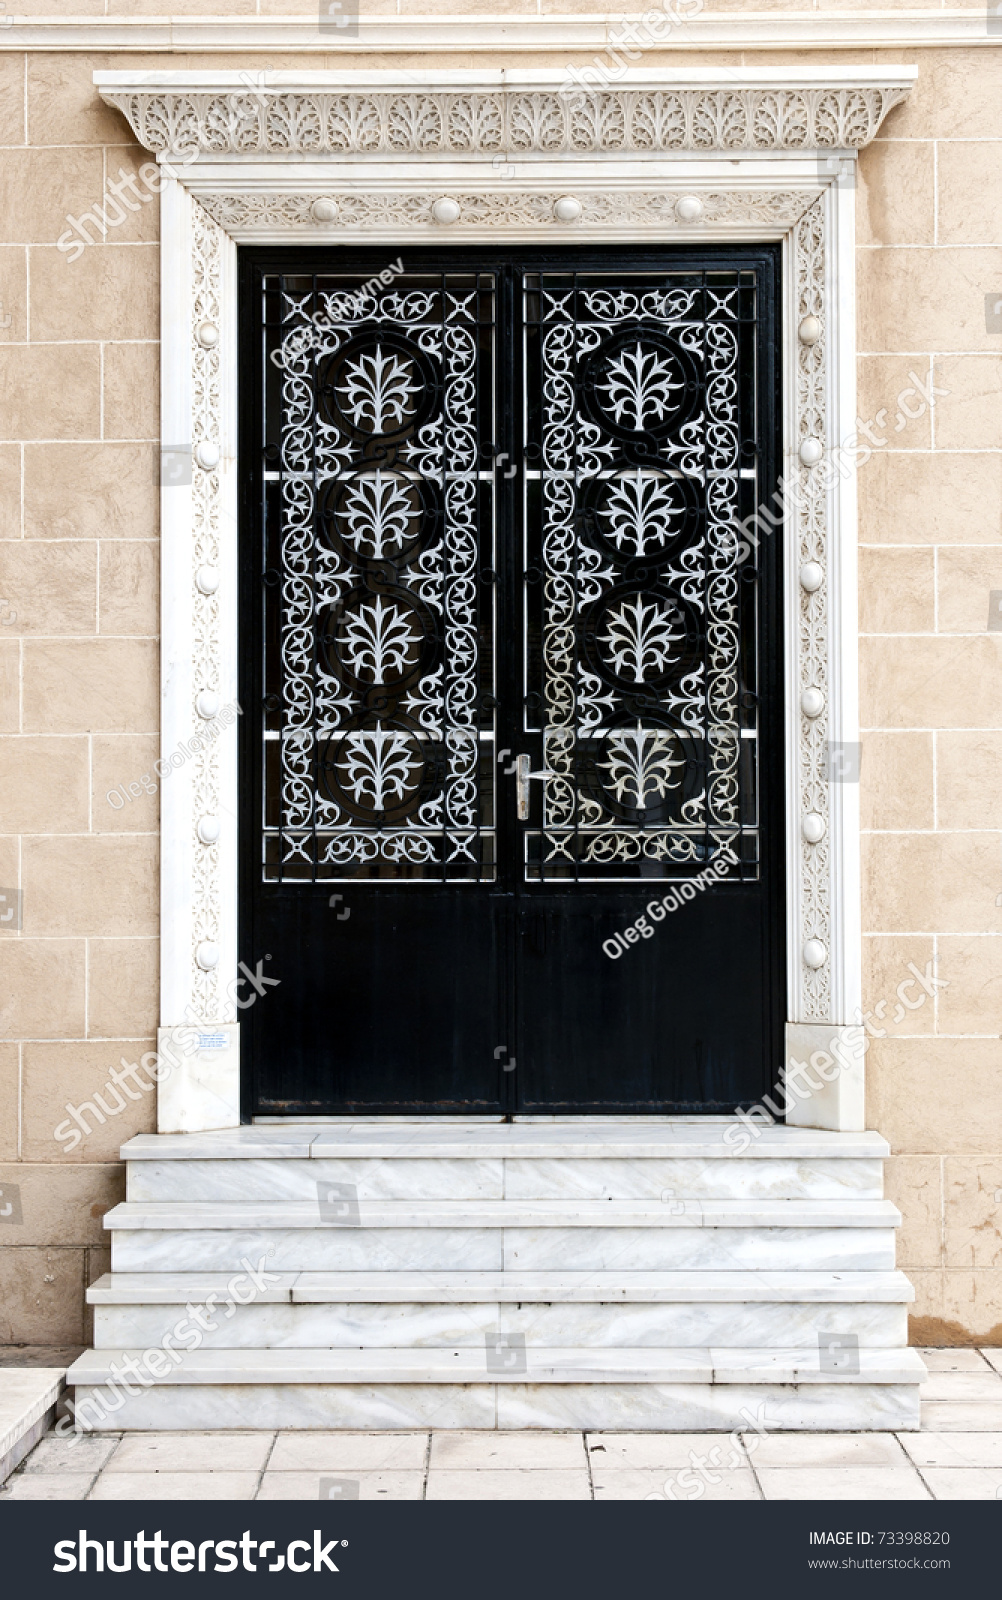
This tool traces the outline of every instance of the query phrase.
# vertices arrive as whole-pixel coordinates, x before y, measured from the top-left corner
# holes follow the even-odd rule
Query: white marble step
[[[372,1121],[338,1125],[258,1124],[227,1130],[193,1134],[137,1135],[121,1147],[122,1158],[131,1161],[285,1159],[489,1159],[507,1155],[538,1159],[576,1157],[587,1160],[692,1157],[753,1162],[782,1155],[794,1160],[839,1159],[882,1159],[890,1153],[886,1140],[874,1132],[836,1133],[779,1126],[759,1126],[747,1149],[738,1156],[733,1128],[743,1131],[735,1119],[709,1119],[699,1122],[582,1120],[541,1123],[462,1122],[457,1124]]]
[[[524,1157],[409,1159],[391,1157],[215,1160],[203,1159],[130,1160],[127,1193],[129,1202],[259,1201],[315,1201],[319,1183],[351,1184],[360,1200],[449,1199],[659,1199],[665,1194],[689,1198],[814,1199],[879,1199],[882,1195],[882,1162],[878,1159],[795,1158],[777,1154],[770,1160],[706,1159],[702,1156],[661,1158]]]
[[[902,1273],[720,1272],[527,1273],[403,1272],[270,1273],[248,1303],[216,1315],[214,1328],[204,1330],[204,1345],[221,1348],[443,1346],[479,1343],[499,1324],[545,1345],[662,1346],[817,1344],[818,1334],[850,1334],[871,1347],[892,1347],[907,1344],[907,1304],[915,1295]],[[86,1295],[94,1308],[96,1348],[157,1344],[188,1315],[188,1306],[223,1306],[250,1293],[249,1280],[233,1286],[233,1273],[145,1273],[106,1274]]]
[[[285,1384],[500,1384],[509,1382],[540,1384],[732,1384],[917,1385],[926,1377],[924,1365],[915,1350],[860,1349],[857,1370],[833,1371],[823,1368],[818,1349],[638,1349],[544,1348],[535,1346],[523,1352],[480,1348],[343,1350],[195,1350],[179,1352],[182,1360],[157,1381],[158,1386]],[[126,1358],[141,1359],[143,1350],[87,1351],[68,1369],[67,1383],[92,1387],[117,1377]],[[488,1354],[497,1365],[487,1366]]]
[[[76,1386],[77,1423],[88,1432],[294,1429],[299,1430],[528,1429],[689,1432],[747,1430],[757,1423],[772,1430],[833,1431],[918,1430],[920,1392],[916,1383],[676,1383],[615,1382],[537,1383],[530,1372],[528,1381],[394,1384],[382,1380],[344,1383],[249,1382],[156,1386],[112,1393],[105,1384]]]
[[[330,1216],[319,1201],[123,1202],[106,1213],[104,1227],[115,1232],[143,1230],[274,1230],[335,1229],[339,1231],[450,1229],[464,1230],[570,1228],[649,1228],[653,1229],[706,1228],[886,1228],[900,1226],[900,1214],[890,1201],[869,1199],[681,1199],[671,1195],[662,1200],[505,1199],[501,1200],[369,1200],[347,1207],[345,1218]]]
[[[51,1426],[55,1416],[56,1406],[64,1390],[65,1368],[3,1367],[0,1371],[0,1486],[4,1482]]]
[[[121,1228],[112,1233],[112,1271],[176,1271],[179,1263],[194,1271],[240,1271],[262,1263],[273,1271],[338,1271],[359,1272],[408,1270],[453,1271],[575,1271],[756,1270],[887,1271],[894,1267],[894,1226],[786,1227],[751,1226],[536,1227],[450,1228],[327,1227],[283,1228],[277,1224],[271,1228]]]
[[[873,1133],[837,1134],[775,1126],[746,1131],[733,1119],[558,1119],[515,1122],[379,1120],[261,1124],[216,1133],[137,1137],[127,1143],[128,1201],[108,1214],[114,1272],[92,1288],[96,1347],[70,1371],[85,1428],[556,1428],[731,1429],[764,1411],[771,1428],[916,1428],[921,1362],[905,1345],[909,1284],[893,1267],[898,1211],[881,1197],[885,1141]],[[170,1349],[168,1377],[104,1402],[126,1354]],[[818,1350],[842,1336],[861,1345],[859,1368],[826,1370]]]
[[[516,1272],[420,1271],[358,1272],[270,1272],[269,1281],[255,1292],[256,1303],[468,1303],[521,1302],[688,1303],[805,1302],[825,1305],[843,1303],[907,1303],[914,1300],[915,1291],[902,1271],[792,1272],[716,1271]],[[87,1302],[93,1305],[187,1304],[227,1290],[232,1276],[225,1272],[119,1272],[105,1274],[87,1290]]]
[[[818,1350],[819,1340],[848,1336],[872,1348],[895,1348],[907,1344],[907,1307],[904,1303],[848,1302],[835,1304],[789,1301],[670,1302],[534,1301],[434,1302],[418,1296],[413,1302],[332,1301],[256,1302],[233,1308],[225,1287],[210,1304],[190,1302],[201,1315],[201,1349],[333,1348],[338,1349],[483,1347],[498,1329],[523,1337],[528,1347],[637,1348],[729,1346],[768,1348],[782,1344]],[[96,1349],[150,1348],[173,1336],[190,1344],[194,1323],[184,1301],[171,1304],[99,1304],[94,1307],[94,1345]]]

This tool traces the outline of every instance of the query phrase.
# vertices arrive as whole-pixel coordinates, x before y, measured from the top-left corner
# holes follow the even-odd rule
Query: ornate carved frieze
[[[829,314],[825,292],[825,224],[823,199],[818,199],[797,224],[793,235],[797,301],[796,437],[800,456],[795,485],[786,509],[794,529],[800,577],[798,611],[798,694],[800,698],[800,737],[798,743],[798,785],[802,823],[800,837],[802,1009],[804,1021],[829,1019],[832,1014],[831,954],[831,850],[827,753],[830,734],[829,635],[829,556],[828,496],[824,474],[805,445],[827,441],[826,372]]]
[[[221,251],[227,240],[218,226],[197,203],[192,208],[191,378],[192,498],[191,592],[194,668],[190,724],[196,729],[218,713],[221,672],[220,602],[216,591],[207,592],[198,582],[198,573],[220,568],[220,501],[219,444],[222,434],[220,352],[216,343],[206,339],[205,328],[219,329],[222,315]],[[222,1019],[222,998],[218,960],[221,916],[220,853],[218,841],[207,842],[197,834],[198,818],[220,815],[219,746],[213,738],[197,741],[190,827],[194,845],[193,868],[192,1010],[205,1022]]]
[[[308,235],[317,233],[316,193],[243,194],[229,189],[198,194],[202,205],[227,232],[236,235],[279,230]],[[564,224],[557,207],[566,196],[566,189],[522,191],[508,188],[450,195],[460,209],[454,228],[560,227]],[[580,206],[576,227],[622,225],[665,228],[680,225],[676,208],[688,191],[679,190],[576,190],[574,198]],[[432,211],[441,190],[366,191],[360,189],[334,195],[336,228],[406,227],[424,226],[442,230]],[[816,198],[816,191],[770,190],[700,191],[701,224],[758,224],[789,228]]]
[[[566,84],[537,89],[351,90],[303,89],[293,92],[257,84],[245,73],[246,87],[197,90],[102,85],[103,98],[124,113],[138,141],[154,153],[219,155],[300,154],[388,157],[413,156],[586,156],[591,154],[646,155],[674,152],[759,152],[863,147],[874,138],[885,115],[909,90],[901,85],[796,87],[761,84],[728,87],[617,87],[585,92],[568,76]]]

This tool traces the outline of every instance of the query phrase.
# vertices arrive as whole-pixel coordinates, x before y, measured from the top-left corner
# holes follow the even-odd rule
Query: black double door
[[[775,353],[778,252],[759,247],[724,250],[343,250],[242,252],[241,958],[279,981],[241,1015],[246,1114],[442,1114],[720,1112],[754,1101],[774,1079],[780,1057],[783,992],[782,907],[781,530],[752,550],[737,525],[774,491],[779,378]]]

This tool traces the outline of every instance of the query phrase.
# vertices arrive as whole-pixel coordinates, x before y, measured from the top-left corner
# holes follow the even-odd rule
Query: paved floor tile
[[[900,1441],[907,1454],[918,1466],[951,1467],[1002,1467],[1002,1434],[970,1433],[927,1433],[901,1434]]]
[[[909,1467],[897,1468],[857,1466],[841,1467],[762,1468],[757,1474],[766,1500],[927,1500],[931,1497],[916,1471]]]
[[[587,1471],[531,1470],[507,1470],[440,1471],[429,1472],[426,1495],[428,1501],[465,1500],[590,1500],[591,1494]]]
[[[261,1500],[350,1500],[419,1500],[423,1498],[424,1475],[422,1471],[361,1471],[352,1476],[294,1471],[268,1472],[263,1476],[257,1498]]]
[[[85,1499],[93,1481],[95,1474],[71,1473],[32,1474],[20,1473],[9,1479],[0,1491],[0,1499],[64,1501]]]
[[[978,1349],[966,1349],[919,1348],[918,1352],[930,1373],[949,1372],[963,1372],[987,1374],[989,1364]]]
[[[254,1498],[258,1484],[259,1474],[251,1471],[175,1472],[155,1472],[147,1471],[114,1473],[105,1471],[99,1477],[90,1495],[91,1500],[125,1501],[168,1500],[250,1500]]]
[[[661,1434],[588,1434],[586,1440],[593,1476],[604,1470],[680,1468],[692,1466],[694,1455],[713,1467],[736,1469],[747,1466],[747,1456],[739,1440],[722,1433]]]
[[[261,1471],[264,1467],[275,1435],[271,1433],[211,1432],[164,1432],[126,1435],[105,1468],[108,1473],[171,1472]]]
[[[572,1470],[586,1468],[583,1437],[580,1432],[569,1433],[532,1431],[504,1433],[493,1431],[457,1431],[433,1433],[430,1461],[432,1470],[445,1469],[460,1470],[519,1469]]]
[[[104,1466],[118,1444],[119,1436],[72,1433],[62,1437],[51,1432],[43,1438],[25,1461],[24,1472],[31,1474],[51,1474],[84,1473],[92,1476]]]
[[[753,1473],[749,1470],[699,1472],[688,1469],[666,1473],[663,1468],[658,1470],[593,1470],[595,1500],[631,1500],[660,1499],[683,1502],[737,1500],[758,1500],[762,1498]]]
[[[960,1372],[956,1373],[932,1372],[921,1389],[921,1402],[951,1401],[959,1403],[983,1401],[1002,1405],[1002,1374],[995,1373],[985,1366],[983,1374]]]
[[[979,1352],[992,1368],[1002,1374],[1002,1348],[994,1348],[982,1347]]]
[[[970,1431],[1002,1433],[1002,1403],[985,1402],[981,1404],[931,1401],[922,1404],[921,1419],[921,1431],[952,1432],[965,1432]]]
[[[995,1500],[1002,1504],[1002,1468],[955,1468],[927,1467],[921,1473],[937,1500]]]
[[[280,1432],[268,1464],[268,1471],[345,1472],[373,1470],[424,1470],[427,1452],[428,1432],[404,1433],[370,1433],[332,1432],[304,1433]]]
[[[848,1467],[863,1466],[908,1468],[908,1460],[893,1434],[881,1433],[844,1434],[832,1433],[772,1433],[762,1437],[755,1435],[744,1436],[752,1466],[757,1470],[763,1467]]]

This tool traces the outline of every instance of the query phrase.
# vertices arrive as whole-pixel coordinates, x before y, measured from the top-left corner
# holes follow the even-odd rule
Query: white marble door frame
[[[237,531],[237,244],[384,242],[390,258],[418,240],[589,243],[782,241],[783,478],[789,486],[784,558],[785,603],[788,1037],[796,1053],[827,1048],[854,1018],[861,994],[858,787],[825,777],[829,741],[857,741],[855,481],[843,448],[855,428],[854,226],[855,156],[915,79],[914,68],[633,72],[603,94],[567,99],[559,72],[452,72],[432,68],[419,87],[403,73],[97,73],[95,81],[161,163],[162,443],[168,452],[162,498],[162,760],[173,764],[162,785],[161,1054],[173,1052],[177,1065],[160,1067],[160,1131],[232,1126],[239,1120],[239,1015],[246,1004],[268,1004],[237,964],[237,721]],[[798,1106],[795,1121],[847,1130],[862,1127],[862,1059]]]

